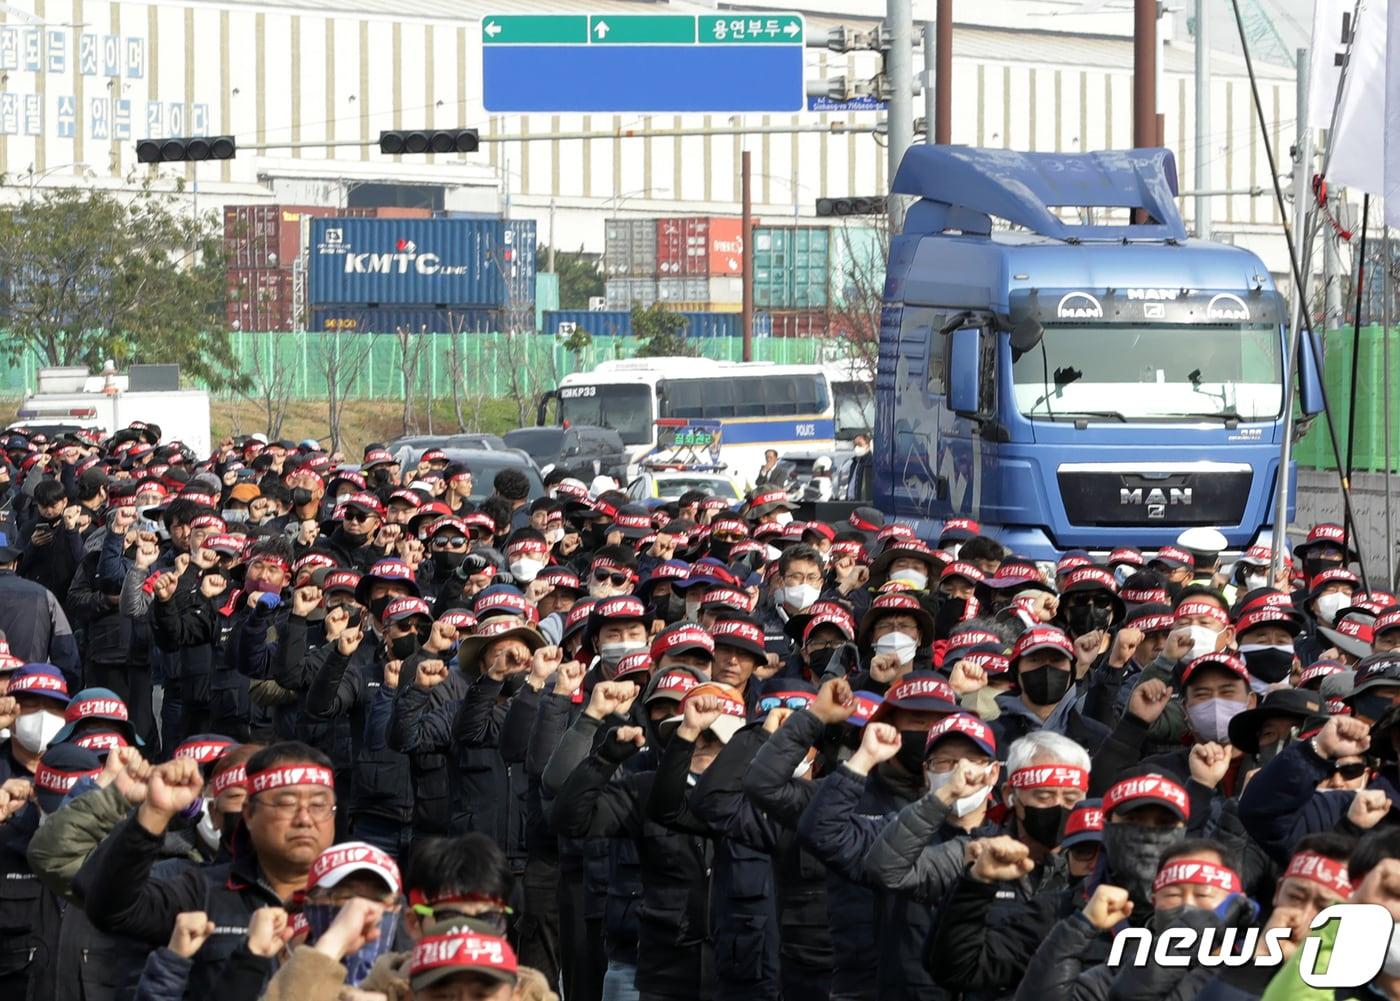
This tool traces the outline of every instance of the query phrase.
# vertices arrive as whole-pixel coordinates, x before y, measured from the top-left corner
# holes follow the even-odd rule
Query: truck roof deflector
[[[1065,240],[1186,240],[1186,229],[1174,200],[1178,189],[1175,159],[1170,149],[1156,148],[1074,154],[1024,152],[954,146],[922,145],[909,147],[892,184],[893,193],[916,196],[925,201],[911,209],[905,232],[940,232],[948,228],[983,234],[990,231],[989,217],[996,217],[1048,237]],[[1118,207],[1143,210],[1155,222],[1137,225],[1085,225],[1065,223],[1052,211],[1052,207]]]

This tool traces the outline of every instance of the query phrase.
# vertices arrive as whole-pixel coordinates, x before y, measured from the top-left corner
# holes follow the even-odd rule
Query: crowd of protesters
[[[378,446],[351,467],[309,443],[231,440],[205,458],[139,424],[109,437],[12,433],[0,442],[0,508],[8,528],[0,563],[0,1000],[327,1001],[338,999],[641,1001],[919,999],[1400,999],[1400,942],[1393,942],[1356,987],[1299,994],[1305,938],[1339,948],[1312,920],[1335,902],[1381,904],[1400,922],[1400,603],[1360,579],[1344,530],[1323,523],[1292,547],[1277,577],[1268,545],[1223,562],[1224,537],[1197,527],[1156,552],[1068,553],[1051,567],[1016,556],[960,518],[929,540],[865,507],[840,524],[797,521],[787,492],[764,485],[738,505],[695,492],[652,508],[552,473],[542,498],[513,470],[478,486],[468,466],[430,449],[412,469]],[[1188,943],[1180,964],[1149,948],[1135,961],[1109,962],[1115,935],[1131,928]],[[1233,944],[1243,963],[1208,962],[1209,942]]]

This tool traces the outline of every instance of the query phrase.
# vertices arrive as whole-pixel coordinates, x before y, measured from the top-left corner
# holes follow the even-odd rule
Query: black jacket
[[[709,935],[709,917],[711,853],[705,839],[672,831],[646,817],[646,804],[657,774],[653,771],[625,774],[613,781],[621,763],[637,751],[635,745],[618,745],[611,732],[604,732],[595,751],[573,771],[553,805],[552,822],[565,836],[629,838],[638,846],[643,886],[636,984],[638,991],[704,1001],[716,997],[713,943]]]
[[[9,570],[0,570],[0,631],[4,634],[12,654],[27,663],[52,663],[64,673],[71,692],[81,688],[79,654],[68,619],[60,603],[48,589]]]
[[[213,996],[224,964],[245,942],[251,913],[262,906],[285,906],[262,877],[250,840],[244,832],[236,835],[232,862],[185,869],[167,879],[151,879],[151,868],[161,856],[164,837],[149,834],[134,817],[120,824],[85,864],[80,879],[87,879],[86,911],[95,926],[105,932],[133,937],[153,948],[167,943],[179,912],[204,911],[217,929],[195,955],[187,995],[198,999]],[[264,960],[264,983],[273,973],[273,962]]]

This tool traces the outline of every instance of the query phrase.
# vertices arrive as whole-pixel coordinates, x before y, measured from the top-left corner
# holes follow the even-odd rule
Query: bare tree
[[[426,333],[426,328],[415,331],[402,327],[396,327],[395,336],[398,343],[403,395],[402,432],[405,436],[417,432],[418,428],[414,410],[417,371],[424,346],[431,343],[432,337]],[[431,399],[429,399],[429,409],[431,409]]]
[[[365,368],[373,349],[375,335],[336,330],[324,333],[320,336],[316,355],[320,372],[326,377],[327,399],[328,434],[330,441],[330,451],[334,453],[340,450],[342,441],[342,424],[346,402],[351,396],[354,384]]]
[[[873,402],[873,379],[878,358],[882,306],[889,245],[888,233],[882,217],[876,227],[877,237],[874,241],[844,227],[833,230],[833,257],[838,255],[843,264],[833,276],[832,313],[833,339],[838,360],[849,367],[852,379],[869,398],[859,401],[867,407]]]
[[[281,438],[299,367],[282,364],[280,359],[268,356],[260,348],[265,344],[271,352],[280,341],[281,334],[259,335],[262,343],[255,343],[244,363],[245,367],[246,383],[238,389],[238,395],[261,408],[265,421],[264,430],[270,441]]]

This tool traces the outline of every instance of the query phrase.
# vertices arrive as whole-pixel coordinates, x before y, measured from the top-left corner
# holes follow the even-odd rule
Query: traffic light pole
[[[753,322],[753,231],[751,169],[751,152],[746,149],[741,152],[741,231],[743,235],[742,272],[742,361],[749,362],[753,360],[752,326]]]

